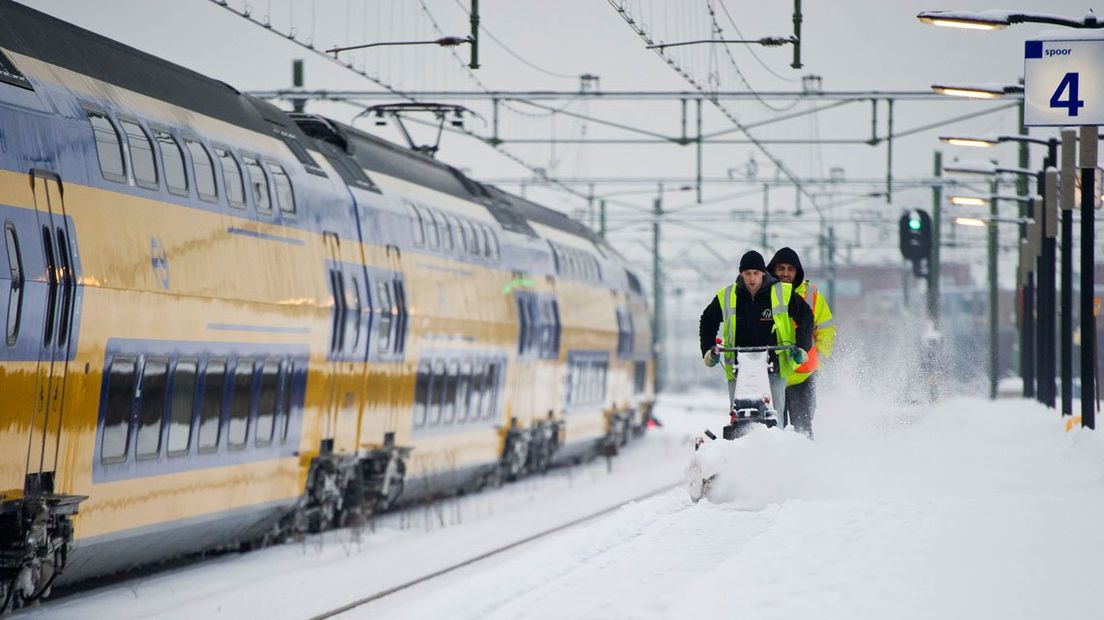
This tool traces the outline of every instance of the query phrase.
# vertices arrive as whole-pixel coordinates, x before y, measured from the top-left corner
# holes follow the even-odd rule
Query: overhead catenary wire
[[[480,23],[480,31],[497,44],[512,57],[533,69],[548,76],[565,79],[578,79],[578,75],[565,74],[553,71],[540,66],[528,60],[516,52],[500,39],[493,34],[483,23]],[[453,0],[457,5],[465,14],[470,16],[470,12],[463,4],[460,0]]]
[[[748,47],[747,50],[764,69],[780,80],[788,82],[800,82],[801,80],[797,78],[788,78],[776,72],[767,64],[761,59],[752,47]],[[724,0],[715,0],[721,7],[727,19],[739,37],[744,38],[743,34],[740,30],[728,9]]]
[[[760,104],[775,112],[786,112],[792,109],[800,103],[801,99],[795,99],[789,105],[783,106],[779,106],[769,103],[758,95],[757,91],[753,88],[736,61],[731,49],[730,44],[724,42],[721,46],[732,67],[739,79]],[[716,34],[719,38],[723,39],[723,30],[717,20],[716,13],[712,5],[714,0],[705,0],[706,7],[709,14],[713,29]]]
[[[820,213],[820,204],[799,184],[797,175],[793,173],[785,163],[756,138],[744,124],[717,98],[708,96],[708,92],[699,81],[662,49],[656,49],[655,52],[679,75],[701,93],[735,126],[748,137],[749,141],[785,176],[793,182],[797,190],[807,196],[816,211]],[[652,37],[639,26],[626,11],[623,5],[614,0],[607,0],[608,4],[613,8],[639,37],[650,45],[655,43]]]
[[[280,36],[312,54],[370,81],[387,91],[412,102],[420,102],[393,85],[376,76],[371,75],[365,70],[356,68],[351,61],[344,61],[331,57],[313,46],[313,42],[304,42],[297,39],[293,26],[286,32],[281,32],[271,24],[264,23],[252,17],[250,8],[238,9],[232,6],[225,0],[208,0],[211,4],[230,12],[261,28]],[[494,150],[557,189],[583,199],[588,199],[588,195],[569,186],[559,183],[555,178],[549,177],[543,169],[528,162],[498,145]],[[466,129],[460,129],[462,133],[486,143],[472,132]],[[487,90],[477,77],[472,76],[483,89]],[[293,8],[289,6],[290,16],[294,18]],[[455,55],[455,50],[450,51]]]

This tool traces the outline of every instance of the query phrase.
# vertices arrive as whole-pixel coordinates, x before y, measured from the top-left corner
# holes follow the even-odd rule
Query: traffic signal
[[[918,277],[923,277],[927,275],[928,260],[930,256],[932,244],[932,220],[926,211],[917,209],[904,212],[901,217],[899,226],[900,234],[900,249],[903,257],[913,263],[914,274]]]

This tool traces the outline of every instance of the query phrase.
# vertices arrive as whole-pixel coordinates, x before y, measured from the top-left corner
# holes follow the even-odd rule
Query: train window
[[[339,269],[330,268],[330,283],[333,302],[333,309],[331,343],[331,352],[335,354],[341,352],[344,348],[347,323],[348,308],[346,304],[347,299],[345,289],[343,274]]]
[[[175,137],[164,131],[155,131],[155,137],[158,143],[167,186],[171,193],[184,196],[188,195],[188,185],[184,162],[183,153]]]
[[[136,388],[136,360],[131,357],[116,357],[112,360],[108,373],[107,388],[101,444],[101,461],[105,463],[121,462],[126,460],[129,438],[130,422]]]
[[[274,195],[277,206],[282,214],[287,215],[294,215],[296,212],[296,206],[291,181],[285,170],[280,166],[269,162],[268,169],[273,181],[274,189]]]
[[[149,137],[143,128],[135,122],[120,119],[120,123],[126,136],[131,158],[131,164],[136,183],[140,186],[149,189],[158,189],[158,176],[153,151],[153,147]]]
[[[484,251],[484,256],[488,258],[494,258],[497,252],[497,243],[491,230],[485,226],[481,226],[482,230],[484,245],[483,249]]]
[[[211,359],[207,362],[200,408],[200,418],[198,444],[199,452],[212,452],[217,450],[220,437],[220,423],[225,385],[226,363],[224,359]]]
[[[456,399],[457,417],[459,422],[464,422],[468,419],[471,395],[472,368],[472,364],[471,360],[465,359],[462,364],[459,371]]]
[[[481,416],[485,387],[485,364],[480,360],[475,360],[473,367],[471,383],[471,392],[467,403],[471,421],[480,420]]]
[[[6,341],[9,346],[14,346],[17,340],[19,332],[24,284],[21,251],[18,240],[18,236],[14,224],[10,221],[5,224],[6,251],[9,267],[10,277],[6,327]]]
[[[445,386],[445,393],[443,397],[444,407],[444,424],[452,424],[456,416],[459,364],[457,360],[449,361]]]
[[[250,358],[241,358],[236,364],[232,386],[228,432],[228,444],[233,448],[240,448],[245,445],[248,432],[250,411],[252,407],[253,391],[254,360]]]
[[[118,182],[126,182],[126,173],[122,150],[121,141],[117,131],[107,116],[101,113],[90,111],[86,111],[93,129],[98,160],[102,176],[106,179]]]
[[[393,280],[394,300],[395,305],[397,308],[397,326],[395,329],[395,341],[393,348],[396,353],[401,354],[405,351],[406,332],[407,322],[407,314],[405,288],[402,278],[396,278]]]
[[[517,294],[517,307],[519,328],[518,341],[518,356],[524,356],[527,352],[530,340],[529,336],[530,330],[530,317],[528,307],[528,294]]]
[[[392,341],[392,333],[394,320],[393,313],[394,309],[390,283],[389,280],[380,279],[377,283],[377,287],[379,298],[379,310],[380,314],[378,338],[378,350],[381,352],[387,352],[391,351]]]
[[[248,175],[254,205],[257,210],[267,212],[272,210],[268,184],[262,168],[257,160],[251,157],[243,156],[242,160]]]
[[[287,146],[308,172],[317,176],[328,177],[322,169],[299,141],[296,135],[273,123],[272,126],[273,131]]]
[[[186,454],[190,447],[192,420],[195,399],[197,364],[197,359],[182,359],[176,364],[173,376],[173,383],[170,407],[168,437],[168,452],[170,456]]]
[[[291,387],[294,383],[294,379],[296,371],[296,363],[293,359],[288,365],[281,377],[280,397],[279,404],[281,411],[280,415],[283,423],[281,434],[282,442],[287,440],[290,423],[291,399]]]
[[[464,224],[463,220],[454,216],[450,215],[449,218],[455,244],[455,250],[458,255],[467,253],[467,241],[464,229]]]
[[[232,154],[225,149],[215,147],[215,153],[222,169],[228,202],[232,207],[245,208],[245,195],[243,178],[240,166]]]
[[[497,234],[494,230],[490,230],[490,243],[492,247],[492,251],[491,256],[496,260],[500,258],[501,254],[500,246],[497,238]]]
[[[426,241],[426,233],[425,228],[426,224],[421,211],[417,206],[412,203],[406,202],[414,214],[411,220],[412,231],[415,245],[420,246],[424,245]]]
[[[193,166],[193,173],[198,194],[201,199],[208,202],[217,202],[218,196],[213,164],[209,153],[203,145],[195,140],[185,139],[185,144],[190,153]]]
[[[642,294],[642,288],[639,279],[632,271],[626,270],[626,274],[628,281],[630,290],[636,293]]]
[[[414,399],[414,417],[413,421],[415,427],[421,427],[425,425],[426,419],[429,391],[431,379],[431,367],[430,362],[426,360],[422,360],[419,364],[417,369]]]
[[[168,359],[161,357],[151,357],[146,360],[138,390],[138,406],[136,448],[136,457],[140,459],[157,457],[160,451],[161,435],[167,392],[167,383]]]
[[[362,336],[363,316],[363,306],[359,282],[354,276],[350,276],[350,293],[354,301],[352,305],[353,310],[350,314],[350,321],[353,327],[353,336],[352,351],[359,351]]]
[[[441,232],[442,249],[446,252],[451,252],[455,249],[453,225],[450,217],[445,214],[438,214],[439,221],[438,226]]]
[[[498,390],[499,372],[498,364],[494,362],[487,364],[484,387],[484,396],[482,402],[482,419],[490,419],[494,416]]]
[[[423,212],[428,216],[426,221],[427,235],[430,249],[436,249],[440,247],[441,241],[440,223],[437,216],[433,210],[423,208]]]
[[[365,303],[370,294],[366,280],[362,296],[362,288],[356,272],[348,275],[348,284],[344,289],[346,296],[344,307],[346,326],[345,333],[349,335],[350,339],[344,342],[350,352],[354,353],[360,351],[360,342],[362,338],[363,318]]]
[[[470,236],[468,226],[466,221],[461,219],[454,220],[456,230],[457,252],[459,254],[469,254],[469,240]]]
[[[277,414],[277,407],[280,367],[279,360],[272,358],[267,358],[264,362],[261,372],[260,385],[258,398],[255,440],[258,445],[267,445],[271,443],[273,436],[274,424]]]
[[[482,241],[477,228],[475,224],[468,222],[467,226],[469,238],[469,253],[474,256],[480,256],[482,253]]]
[[[547,356],[550,359],[558,359],[561,339],[561,334],[562,328],[558,306],[558,301],[552,298],[549,302],[549,311],[552,324],[551,327],[551,339]]]
[[[33,91],[34,89],[32,84],[26,77],[11,61],[11,60],[0,51],[0,82],[2,82]]]
[[[429,425],[434,426],[439,424],[441,419],[443,403],[441,399],[444,394],[445,372],[445,364],[443,360],[439,360],[434,363],[433,367],[432,380],[430,384],[430,397],[428,409],[429,417]]]

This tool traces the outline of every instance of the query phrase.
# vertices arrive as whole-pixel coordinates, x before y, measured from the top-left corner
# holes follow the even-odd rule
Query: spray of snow
[[[916,371],[916,361],[908,360],[898,365],[839,364],[821,384],[820,405],[815,421],[815,441],[793,432],[762,428],[735,442],[715,441],[704,445],[700,456],[707,473],[717,473],[709,497],[714,502],[728,502],[742,508],[759,508],[792,500],[941,498],[991,496],[1014,490],[1047,493],[1074,485],[1099,484],[1104,478],[1104,443],[1097,435],[1077,429],[1069,433],[1058,415],[1031,402],[1017,399],[993,401],[956,397],[932,403],[919,401],[930,385],[941,386],[946,380],[938,374],[929,378]],[[969,429],[982,428],[988,436],[981,442],[974,432],[962,432],[968,417]]]

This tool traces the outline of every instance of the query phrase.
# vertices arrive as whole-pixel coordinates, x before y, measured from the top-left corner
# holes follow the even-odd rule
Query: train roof
[[[12,52],[27,56],[214,118],[255,131],[270,133],[270,128],[249,98],[229,85],[12,1],[0,0],[0,46]]]
[[[524,221],[533,222],[585,238],[607,249],[603,241],[589,228],[560,212],[472,179],[454,167],[415,150],[388,141],[346,124],[312,115],[293,115],[307,134],[340,146],[365,168],[373,170],[467,200],[472,200],[486,205],[493,215],[508,229],[525,228],[517,232],[535,234]]]

